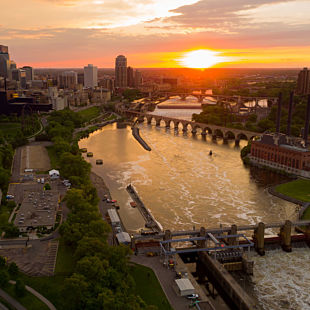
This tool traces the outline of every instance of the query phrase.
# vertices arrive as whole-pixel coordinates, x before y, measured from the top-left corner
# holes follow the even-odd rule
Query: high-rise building
[[[9,75],[10,64],[10,60],[8,50],[8,46],[0,45],[0,76],[3,77],[7,78]]]
[[[127,86],[130,87],[134,87],[135,82],[134,79],[134,71],[132,67],[128,66],[127,71]]]
[[[78,80],[78,84],[84,85],[84,73],[78,73],[78,77],[77,75]]]
[[[21,68],[26,72],[26,77],[27,81],[35,80],[34,79],[34,71],[32,67],[28,66],[25,66]]]
[[[98,86],[98,69],[97,67],[92,65],[93,64],[88,64],[88,66],[86,67],[84,67],[84,86],[87,88],[93,88]]]
[[[64,89],[69,88],[69,89],[73,89],[76,87],[77,83],[77,73],[73,71],[64,71],[66,72],[62,72],[62,74],[58,77],[59,87]]]
[[[25,70],[21,69],[19,69],[20,75],[20,84],[21,88],[25,89],[27,86],[27,72]]]
[[[142,73],[138,70],[136,70],[135,73],[135,87],[139,87],[142,83],[143,79],[142,78]]]
[[[118,55],[115,62],[115,86],[119,88],[123,88],[127,87],[127,60],[125,56],[121,55]]]
[[[305,68],[299,72],[298,77],[296,93],[301,95],[305,95],[310,94],[310,70],[309,70],[306,68]]]
[[[102,86],[106,89],[110,90],[111,93],[114,93],[115,87],[115,80],[110,78],[104,78],[101,82],[101,86]]]

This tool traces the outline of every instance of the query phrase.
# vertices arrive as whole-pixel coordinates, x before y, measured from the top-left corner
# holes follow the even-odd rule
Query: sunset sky
[[[10,0],[1,2],[0,17],[0,44],[9,46],[11,59],[15,60],[19,66],[30,65],[37,67],[81,67],[90,63],[102,67],[114,67],[114,59],[119,53],[127,56],[129,65],[136,67],[182,67],[185,52],[208,49],[210,54],[219,56],[217,67],[291,67],[298,68],[310,65],[310,1],[256,0],[82,0]]]

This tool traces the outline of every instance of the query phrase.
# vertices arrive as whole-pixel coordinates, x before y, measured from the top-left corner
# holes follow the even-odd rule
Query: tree
[[[4,257],[0,256],[0,269],[4,268],[6,265],[6,259]]]
[[[11,277],[15,278],[18,274],[19,273],[19,269],[15,262],[13,262],[9,264],[9,266],[8,271],[11,276]]]
[[[8,270],[2,269],[0,271],[0,287],[6,287],[8,283],[9,279],[9,275],[7,271]]]
[[[44,190],[51,190],[51,187],[49,183],[46,183],[44,186]]]
[[[106,274],[106,271],[109,265],[107,260],[102,260],[98,258],[100,257],[94,256],[86,256],[77,262],[76,272],[83,275],[87,280],[87,282],[92,281],[92,282],[96,282],[97,281],[101,283],[103,281]]]
[[[60,171],[62,175],[66,178],[68,178],[72,181],[71,176],[74,176],[79,177],[82,182],[82,184],[87,180],[89,179],[90,169],[91,168],[90,164],[85,161],[80,155],[74,155],[70,153],[65,153],[61,156],[60,163]]]
[[[89,286],[84,276],[80,274],[75,273],[69,278],[65,279],[63,293],[64,298],[65,302],[65,309],[86,309],[85,306],[88,294],[88,290]]]
[[[17,279],[15,286],[15,291],[17,296],[19,297],[23,297],[25,295],[26,291],[25,285],[23,281],[21,279]]]
[[[5,238],[13,238],[18,237],[20,233],[18,227],[14,226],[14,224],[10,223],[6,225],[4,229],[5,233]]]

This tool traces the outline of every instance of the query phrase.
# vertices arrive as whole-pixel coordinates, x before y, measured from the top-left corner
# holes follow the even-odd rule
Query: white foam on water
[[[309,248],[294,248],[292,253],[286,253],[281,250],[268,251],[264,257],[254,256],[254,272],[253,281],[255,284],[255,293],[263,309],[270,310],[286,309],[301,310],[310,309],[310,274],[309,270],[310,252]]]

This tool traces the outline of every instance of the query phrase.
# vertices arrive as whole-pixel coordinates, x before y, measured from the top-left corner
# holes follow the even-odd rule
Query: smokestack
[[[276,125],[276,133],[279,133],[280,131],[280,125],[281,115],[282,99],[282,94],[281,92],[279,93],[278,102],[277,114]]]
[[[287,131],[287,135],[290,136],[291,134],[291,124],[292,118],[293,102],[294,94],[293,90],[290,94],[289,109],[288,114]]]
[[[308,96],[307,107],[306,116],[304,132],[304,137],[306,148],[308,145],[308,137],[309,131],[310,115],[310,93]]]

